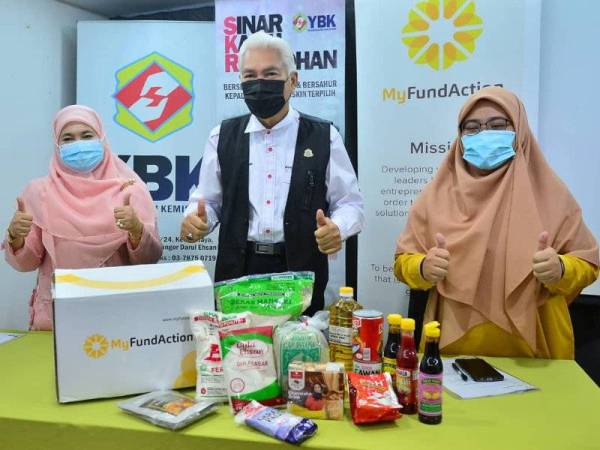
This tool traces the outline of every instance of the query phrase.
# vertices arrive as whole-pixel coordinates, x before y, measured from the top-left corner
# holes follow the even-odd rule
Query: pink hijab
[[[123,205],[127,197],[147,231],[153,231],[156,225],[155,208],[147,188],[138,175],[112,152],[99,116],[93,109],[80,105],[70,105],[56,113],[53,126],[54,138],[54,150],[49,168],[49,175],[31,182],[26,188],[21,197],[25,204],[26,211],[33,215],[33,221],[42,231],[42,242],[56,268],[89,268],[102,266],[128,239],[127,232],[117,228],[114,217],[114,208]],[[84,123],[94,130],[103,144],[104,158],[100,165],[90,173],[82,174],[72,171],[63,164],[59,157],[59,139],[61,132],[66,125],[75,122]]]

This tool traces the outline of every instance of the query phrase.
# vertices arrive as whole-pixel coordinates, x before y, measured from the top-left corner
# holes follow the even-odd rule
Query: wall
[[[600,18],[600,2],[592,0],[544,0],[542,5],[540,105],[539,114],[539,133],[540,143],[551,165],[570,189],[582,208],[585,220],[597,239],[600,239],[600,204],[598,197],[600,190],[600,141],[597,134],[600,127],[600,117],[598,110],[600,99],[599,79],[600,63],[597,46],[600,41],[600,28],[597,23]],[[600,281],[584,291],[589,294],[600,295]]]
[[[100,16],[50,0],[0,0],[0,46],[2,57],[2,69],[0,73],[1,98],[0,107],[0,154],[3,158],[0,167],[0,226],[4,229],[8,224],[15,210],[15,199],[30,179],[46,174],[50,155],[52,150],[51,123],[53,116],[58,109],[75,101],[76,45],[76,21],[81,20],[105,19]],[[0,265],[0,285],[2,289],[0,300],[0,328],[28,328],[27,300],[35,283],[35,273],[16,273],[2,258]]]

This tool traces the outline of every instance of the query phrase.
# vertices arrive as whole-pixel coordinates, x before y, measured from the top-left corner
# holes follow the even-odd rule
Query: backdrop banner
[[[240,86],[238,53],[243,42],[253,33],[261,30],[286,40],[294,51],[299,77],[299,84],[290,104],[301,112],[332,121],[344,137],[345,127],[345,0],[332,0],[325,2],[321,0],[288,1],[274,0],[217,0],[215,4],[216,40],[216,76],[217,96],[216,100],[217,116],[219,120],[248,113]],[[329,258],[330,278],[326,294],[326,305],[337,295],[338,287],[345,284],[345,252],[341,252]]]
[[[512,0],[500,2],[478,0],[438,1],[356,0],[358,137],[358,162],[361,186],[365,199],[366,226],[358,240],[358,288],[362,304],[382,311],[407,313],[408,287],[396,281],[393,272],[393,261],[396,238],[405,226],[410,207],[427,182],[431,180],[457,135],[457,115],[466,98],[489,84],[503,86],[515,92],[524,102],[534,134],[537,128],[539,79],[541,5],[538,0]]]
[[[77,101],[98,111],[104,121],[109,141],[115,153],[132,167],[149,187],[156,206],[160,233],[164,247],[162,261],[176,262],[201,258],[213,274],[217,237],[213,234],[199,243],[189,244],[179,240],[179,229],[190,192],[197,184],[204,143],[216,120],[215,110],[214,23],[141,21],[85,21],[78,23]]]

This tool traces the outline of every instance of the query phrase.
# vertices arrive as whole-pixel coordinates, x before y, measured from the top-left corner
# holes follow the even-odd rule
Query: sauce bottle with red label
[[[388,338],[384,349],[383,362],[383,371],[390,373],[393,383],[394,390],[396,390],[396,362],[398,350],[400,346],[401,332],[401,324],[402,316],[399,314],[390,314],[387,316],[388,324]]]
[[[417,401],[416,397],[418,370],[418,359],[415,347],[414,335],[415,325],[414,319],[406,318],[401,319],[401,345],[397,355],[396,382],[396,386],[399,402],[403,405],[402,414],[415,414],[417,411]]]

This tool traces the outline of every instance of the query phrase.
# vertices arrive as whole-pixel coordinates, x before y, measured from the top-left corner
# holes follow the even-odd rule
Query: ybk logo
[[[293,18],[293,26],[295,31],[297,31],[301,32],[306,30],[308,26],[308,19],[304,14],[300,13],[297,13]]]
[[[475,42],[483,31],[483,20],[475,12],[476,6],[474,0],[426,0],[418,2],[409,12],[408,21],[402,30],[402,41],[408,48],[408,56],[417,64],[425,64],[435,70],[445,70],[451,67],[454,63],[466,61],[475,51]]]
[[[335,14],[327,15],[319,15],[307,16],[301,12],[294,15],[292,22],[294,30],[298,32],[309,31],[327,31],[336,29]]]
[[[117,112],[114,118],[117,123],[136,134],[150,141],[155,142],[176,131],[192,123],[193,91],[192,72],[179,64],[155,52],[118,70],[116,74],[117,85],[115,95]]]

